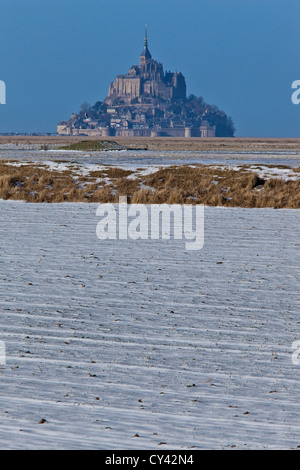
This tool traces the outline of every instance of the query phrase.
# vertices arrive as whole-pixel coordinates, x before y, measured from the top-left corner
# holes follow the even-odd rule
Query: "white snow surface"
[[[205,242],[202,250],[186,252],[184,240],[98,240],[96,236],[96,204],[34,204],[0,201],[1,258],[0,339],[6,346],[6,364],[0,367],[0,449],[233,449],[291,449],[300,445],[299,366],[292,363],[292,342],[300,339],[299,210],[220,208],[205,208]]]

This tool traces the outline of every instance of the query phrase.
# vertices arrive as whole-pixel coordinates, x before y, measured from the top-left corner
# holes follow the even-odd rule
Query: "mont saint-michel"
[[[85,136],[154,137],[160,136],[177,137],[232,137],[234,133],[234,127],[232,119],[214,105],[207,104],[202,97],[191,95],[187,97],[185,76],[180,72],[164,71],[163,64],[153,59],[148,47],[147,30],[145,31],[144,46],[140,55],[139,65],[132,65],[127,74],[118,75],[109,87],[107,96],[103,102],[98,101],[92,106],[86,103],[82,105],[79,113],[73,113],[69,121],[62,121],[58,124],[56,132],[60,135],[81,135]]]

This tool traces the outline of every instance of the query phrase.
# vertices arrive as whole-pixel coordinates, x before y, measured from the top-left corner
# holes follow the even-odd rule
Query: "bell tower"
[[[141,54],[140,55],[140,67],[144,67],[147,61],[151,59],[152,57],[150,53],[148,47],[147,30],[147,26],[146,24],[145,28],[144,47]]]

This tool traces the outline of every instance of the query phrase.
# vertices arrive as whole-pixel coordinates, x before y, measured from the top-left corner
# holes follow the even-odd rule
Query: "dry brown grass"
[[[145,178],[145,184],[155,188],[159,193],[154,195],[156,201],[159,195],[160,202],[173,203],[189,203],[235,207],[252,207],[300,208],[300,180],[294,181],[285,181],[276,177],[265,181],[256,174],[245,169],[237,171],[224,168],[217,170],[211,167],[199,166],[193,168],[186,166],[181,167],[172,167],[160,170]],[[154,196],[148,192],[144,195],[139,192],[139,198],[146,198],[150,204]],[[138,202],[137,196],[134,202]]]
[[[94,171],[90,172],[90,177],[97,178],[103,178],[107,177],[111,179],[127,177],[133,173],[134,172],[130,170],[126,170],[116,167],[112,167],[110,168],[106,168],[101,171]]]
[[[22,165],[18,167],[1,162],[0,165],[0,197],[4,199],[12,199],[25,200],[29,202],[61,202],[65,200],[69,201],[73,198],[76,200],[82,199],[82,194],[79,193],[75,183],[69,171],[62,173],[56,171],[52,171],[45,168],[41,168],[37,165],[31,164]]]
[[[78,202],[117,203],[120,196],[127,195],[129,202],[134,203],[154,204],[158,203],[179,204],[201,204],[217,206],[260,208],[264,207],[287,208],[300,208],[300,179],[295,181],[272,178],[265,181],[245,167],[237,171],[225,167],[217,169],[209,166],[197,165],[193,167],[186,165],[162,168],[154,173],[143,177],[137,176],[133,179],[127,177],[133,172],[114,167],[92,172],[87,177],[78,175],[70,170],[64,171],[55,171],[35,163],[14,166],[3,160],[0,164],[0,198],[7,199],[24,200],[30,202]],[[141,183],[145,184],[145,189],[141,189]],[[109,178],[109,182],[103,178]]]

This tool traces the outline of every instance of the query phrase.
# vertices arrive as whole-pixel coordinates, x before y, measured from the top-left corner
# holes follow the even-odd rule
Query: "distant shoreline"
[[[113,141],[118,143],[119,145],[134,149],[144,148],[150,150],[183,150],[206,151],[217,150],[228,151],[253,151],[255,152],[273,150],[295,150],[300,152],[300,138],[263,138],[259,137],[207,138],[199,138],[195,137],[191,138],[145,137],[137,137],[133,138],[127,137],[107,137],[103,138],[99,137],[77,136],[42,136],[13,135],[9,136],[0,136],[0,150],[2,145],[8,144],[23,145],[48,145],[50,149],[59,146],[70,145],[82,141],[90,141],[94,140],[103,141]]]

